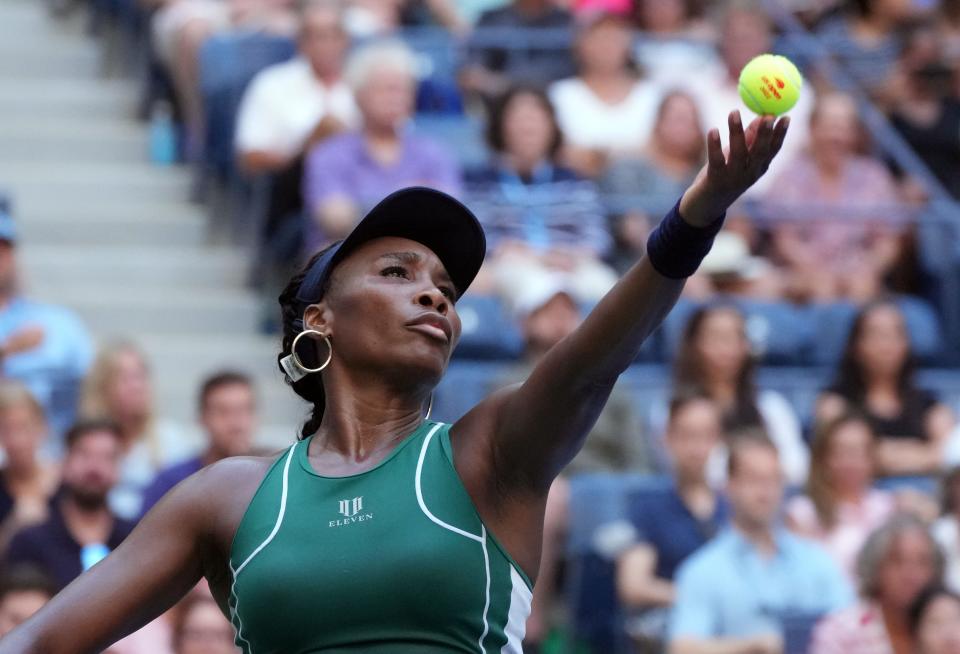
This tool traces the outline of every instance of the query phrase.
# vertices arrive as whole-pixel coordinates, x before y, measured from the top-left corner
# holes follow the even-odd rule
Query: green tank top
[[[247,509],[232,543],[230,562],[233,579],[229,607],[238,645],[245,654],[305,654],[317,652],[364,652],[375,654],[450,652],[519,653],[531,599],[531,585],[527,577],[485,527],[453,465],[448,425],[428,421],[399,443],[391,454],[372,470],[346,477],[324,477],[314,471],[307,456],[310,438],[293,445],[273,463]]]

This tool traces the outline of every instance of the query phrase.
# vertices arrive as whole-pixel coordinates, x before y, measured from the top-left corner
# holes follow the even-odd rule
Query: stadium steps
[[[100,343],[124,337],[139,343],[150,356],[155,376],[155,389],[161,415],[189,426],[195,419],[195,392],[202,377],[221,366],[246,370],[258,379],[263,417],[260,443],[278,445],[289,442],[306,408],[282,383],[276,367],[276,339],[257,334],[258,300],[245,286],[250,264],[244,250],[212,244],[206,210],[189,202],[191,170],[156,166],[148,161],[148,128],[134,119],[138,90],[136,81],[102,78],[100,46],[85,35],[82,17],[60,22],[49,17],[41,0],[0,0],[0,191],[10,194],[21,235],[19,250],[22,281],[32,297],[72,307],[87,323]]]
[[[113,120],[120,130],[127,125],[126,121],[134,110],[137,102],[137,91],[128,81],[109,79],[79,79],[60,75],[47,77],[13,78],[0,76],[6,82],[0,85],[0,103],[5,119],[10,120],[26,117],[42,120],[50,119],[64,121]]]
[[[79,118],[51,117],[44,119],[29,115],[11,116],[0,125],[0,142],[4,143],[7,157],[31,163],[54,161],[89,163],[94,162],[110,162],[120,160],[134,160],[148,151],[148,138],[139,125],[135,124],[116,125],[114,117],[84,116]],[[37,139],[39,133],[43,138]]]
[[[34,218],[21,226],[20,231],[25,243],[43,243],[50,246],[136,246],[143,243],[157,243],[159,247],[178,247],[195,245],[205,240],[207,229],[203,216],[187,207],[181,211],[160,205],[155,207],[141,206],[135,203],[106,207],[101,211],[77,210],[66,216],[54,207],[48,212],[27,209],[18,203],[17,209]]]
[[[21,260],[27,274],[26,282],[50,290],[57,288],[69,289],[73,283],[94,283],[105,294],[120,290],[130,295],[150,293],[159,304],[171,298],[163,297],[168,293],[175,296],[186,290],[206,290],[215,302],[215,296],[227,291],[240,289],[245,263],[244,257],[236,251],[222,248],[183,247],[142,244],[135,246],[69,245],[61,246],[25,244]]]

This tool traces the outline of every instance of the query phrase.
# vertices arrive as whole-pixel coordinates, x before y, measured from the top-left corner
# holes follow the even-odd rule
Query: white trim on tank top
[[[526,621],[530,611],[532,599],[532,593],[515,567],[510,565],[512,591],[507,624],[504,631],[507,637],[507,642],[501,650],[501,654],[522,654],[522,642],[525,635]]]
[[[239,614],[239,597],[236,593],[235,586],[239,573],[271,542],[279,531],[285,514],[288,492],[288,486],[289,470],[293,454],[299,442],[291,446],[286,457],[282,478],[282,488],[279,509],[276,522],[271,532],[267,537],[243,562],[239,567],[234,570],[231,563],[233,578],[231,585],[231,593],[235,600],[231,612],[237,620],[237,639],[247,643],[247,654],[253,654],[252,645],[242,635],[242,621]]]
[[[483,630],[478,640],[478,646],[481,654],[485,653],[484,641],[489,631],[488,613],[490,604],[490,593],[491,577],[489,559],[487,547],[487,534],[485,526],[481,525],[481,535],[472,534],[447,523],[438,518],[428,509],[423,498],[421,483],[422,470],[427,450],[434,435],[444,425],[441,423],[434,426],[428,433],[424,440],[417,464],[415,478],[415,491],[419,506],[422,512],[432,521],[443,528],[462,536],[481,543],[484,560],[486,581],[485,586],[485,603],[482,616]]]

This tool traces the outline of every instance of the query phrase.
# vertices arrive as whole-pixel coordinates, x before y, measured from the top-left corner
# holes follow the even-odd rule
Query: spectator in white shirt
[[[344,25],[344,15],[340,4],[332,0],[311,0],[302,7],[299,41],[299,56],[289,61],[269,67],[255,77],[245,95],[239,112],[235,143],[240,166],[248,173],[276,173],[295,165],[303,152],[318,141],[356,124],[357,114],[352,92],[341,78],[342,67],[349,40]]]
[[[632,34],[627,19],[614,13],[594,11],[582,14],[578,19],[578,31],[575,48],[579,69],[579,75],[553,83],[550,89],[550,98],[556,109],[558,121],[565,136],[567,163],[586,176],[594,176],[603,170],[611,157],[630,151],[638,152],[650,136],[656,116],[660,92],[652,83],[640,77],[631,61]]]
[[[262,31],[286,36],[294,31],[295,16],[292,7],[295,0],[138,0],[146,9],[155,9],[151,16],[151,38],[157,58],[170,76],[186,130],[186,155],[189,161],[197,160],[203,153],[205,110],[200,84],[200,57],[202,46],[210,37],[241,30]]]

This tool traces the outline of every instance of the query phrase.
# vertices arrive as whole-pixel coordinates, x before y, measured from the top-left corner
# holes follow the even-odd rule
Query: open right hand
[[[729,147],[726,151],[722,148],[719,129],[711,129],[707,136],[707,162],[681,200],[680,213],[683,219],[694,226],[703,227],[711,223],[724,212],[749,188],[764,174],[784,143],[790,119],[786,117],[777,121],[771,116],[756,117],[744,131],[739,111],[735,110],[728,115]]]

